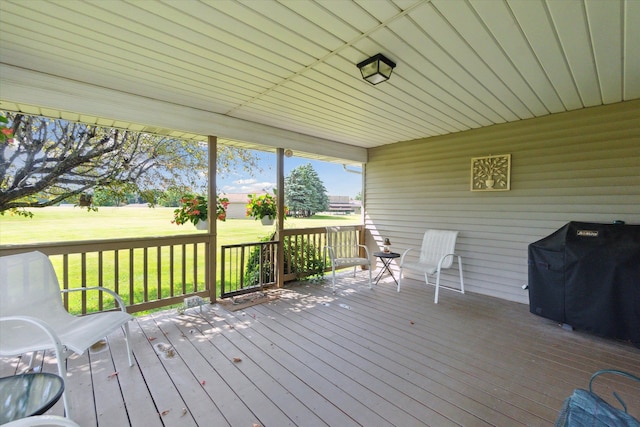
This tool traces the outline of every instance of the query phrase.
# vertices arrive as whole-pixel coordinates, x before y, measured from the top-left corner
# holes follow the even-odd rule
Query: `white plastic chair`
[[[326,227],[327,237],[327,248],[332,269],[332,289],[335,294],[335,270],[348,267],[354,267],[353,273],[355,278],[356,266],[368,266],[369,276],[369,287],[372,288],[372,282],[371,263],[369,253],[367,247],[359,244],[358,240],[357,229],[354,227]],[[363,248],[366,255],[366,259],[360,256],[360,248]]]
[[[43,427],[48,426],[71,427],[80,427],[78,424],[68,418],[61,417],[52,415],[42,415],[40,416],[35,416],[24,418],[18,420],[12,421],[3,425],[3,427]]]
[[[76,288],[61,291],[54,269],[49,259],[45,254],[38,251],[0,257],[0,356],[10,356],[54,348],[59,374],[62,378],[66,378],[66,358],[72,353],[82,354],[92,345],[118,329],[124,327],[129,364],[133,365],[129,336],[128,321],[133,318],[126,312],[126,308],[121,298],[113,291],[102,287]],[[82,290],[97,290],[111,294],[118,303],[120,310],[104,312],[83,316],[74,316],[68,313],[62,303],[61,292],[81,291]],[[71,417],[66,389],[63,394],[64,405],[67,417]]]
[[[460,256],[455,253],[455,248],[458,232],[445,230],[427,230],[424,235],[420,256],[417,262],[407,261],[406,256],[413,249],[407,249],[402,255],[400,262],[399,280],[397,290],[400,293],[400,289],[404,270],[409,270],[423,273],[425,278],[426,284],[429,285],[428,275],[437,273],[435,287],[435,296],[434,303],[438,304],[441,271],[452,267],[454,259],[457,257],[460,280],[460,289],[457,289],[443,286],[443,288],[459,292],[464,294],[464,286],[462,268],[462,260]]]

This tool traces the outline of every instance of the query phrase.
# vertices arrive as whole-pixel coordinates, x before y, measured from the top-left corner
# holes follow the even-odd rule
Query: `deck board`
[[[528,313],[528,306],[479,295],[441,292],[439,305],[433,304],[433,288],[406,279],[399,294],[393,284],[383,281],[371,291],[365,279],[340,276],[337,295],[332,294],[330,283],[296,285],[282,292],[279,299],[232,313],[218,304],[188,310],[181,316],[173,309],[136,318],[130,325],[135,365],[129,368],[122,331],[110,335],[107,349],[69,357],[67,387],[76,420],[83,426],[117,427],[126,426],[323,426],[552,426],[563,401],[576,388],[586,388],[592,372],[605,368],[616,368],[640,375],[640,349],[626,343],[562,329],[550,321]],[[633,415],[640,418],[640,386],[620,377],[605,377],[597,382],[596,390],[607,398],[615,389],[625,397]],[[0,358],[0,374],[7,376],[26,369],[25,357]],[[57,372],[51,352],[38,352],[36,365],[45,372]],[[172,351],[170,356],[153,348],[160,344]],[[62,415],[63,405],[59,403],[49,412]]]

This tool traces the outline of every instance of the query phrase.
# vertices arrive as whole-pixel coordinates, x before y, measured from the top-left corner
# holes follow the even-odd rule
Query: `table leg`
[[[396,284],[397,285],[398,283],[394,275],[392,270],[390,269],[390,265],[393,259],[394,258],[379,258],[382,262],[383,266],[380,271],[377,275],[375,279],[375,284],[377,285],[386,271],[388,272]]]

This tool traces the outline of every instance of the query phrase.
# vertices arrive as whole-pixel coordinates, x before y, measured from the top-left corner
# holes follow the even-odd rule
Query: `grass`
[[[33,218],[4,215],[0,217],[0,245],[12,245],[107,239],[182,235],[202,233],[189,224],[180,226],[171,223],[174,208],[122,207],[102,207],[96,212],[88,212],[77,207],[63,206],[35,210]],[[258,241],[275,230],[273,226],[265,226],[251,218],[244,219],[229,219],[224,222],[218,222],[217,246]],[[290,218],[285,221],[285,229],[361,224],[360,215],[345,216],[319,215],[309,218]],[[121,283],[119,293],[126,302],[129,298],[127,271],[128,259],[124,258],[121,261]],[[135,272],[134,301],[142,301],[144,292],[142,272]],[[87,283],[89,284],[97,278],[97,262],[94,255],[88,257]],[[70,296],[70,311],[76,313],[82,311],[80,295]],[[87,308],[89,312],[97,310],[98,299],[97,292],[87,295]],[[74,284],[81,283],[80,270],[70,265],[69,283]],[[60,279],[62,269],[60,257],[53,257],[52,261]],[[142,265],[143,253],[137,249],[134,254],[136,265]],[[156,287],[150,284],[149,291],[151,299],[155,299]],[[170,291],[163,283],[162,296],[168,296]],[[193,284],[185,284],[187,293],[193,291]],[[187,254],[187,263],[191,262],[194,254]],[[148,276],[148,282],[153,285],[156,279]],[[183,289],[178,289],[176,293],[181,294]],[[111,284],[113,279],[105,276]],[[163,277],[168,277],[168,273],[163,272]],[[168,262],[163,261],[166,270]],[[151,259],[156,255],[150,253]]]
[[[174,208],[122,207],[102,207],[96,212],[88,212],[79,208],[62,206],[34,210],[34,218],[28,218],[5,215],[0,217],[0,245],[90,240],[101,239],[183,235],[202,233],[189,224],[180,226],[171,223]],[[244,219],[229,219],[223,222],[218,221],[218,246],[255,241],[273,231],[273,227],[262,226],[260,222],[249,218]],[[361,219],[359,215],[336,216],[332,215],[319,215],[309,218],[290,218],[285,221],[285,228],[304,228],[335,225],[344,225],[361,224]]]

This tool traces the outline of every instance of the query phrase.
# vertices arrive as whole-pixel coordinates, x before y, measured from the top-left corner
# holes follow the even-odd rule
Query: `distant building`
[[[361,202],[350,198],[349,196],[329,196],[329,206],[328,213],[345,215],[348,214],[361,214]],[[246,218],[246,205],[249,199],[248,194],[242,193],[226,193],[221,196],[225,197],[229,199],[229,204],[227,210],[227,219],[241,219]],[[266,193],[255,193],[259,196]]]
[[[329,196],[329,213],[338,214],[361,214],[361,202],[356,200],[350,199],[350,196]]]
[[[221,195],[229,199],[229,204],[227,208],[227,219],[241,219],[248,218],[246,215],[246,205],[249,199],[248,194],[244,193],[228,193]],[[265,193],[255,193],[258,195],[261,195]]]

